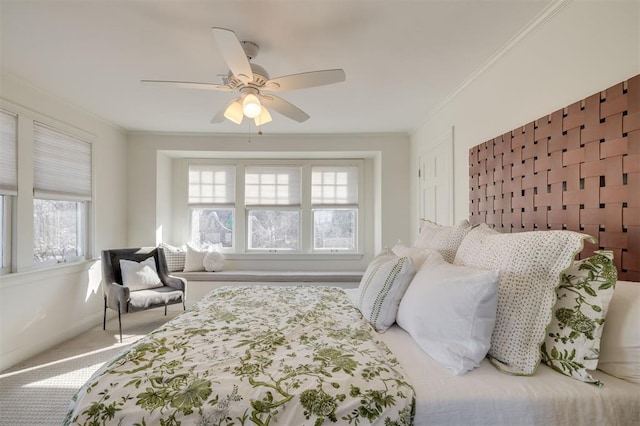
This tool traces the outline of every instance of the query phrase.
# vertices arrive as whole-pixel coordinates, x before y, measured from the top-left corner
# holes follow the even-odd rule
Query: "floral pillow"
[[[613,294],[618,272],[612,262],[613,256],[612,251],[596,251],[594,256],[575,262],[572,266],[562,277],[561,283],[556,291],[557,299],[553,312],[553,316],[546,339],[541,348],[542,361],[558,372],[582,381],[602,386],[601,382],[594,379],[587,370],[595,370],[598,364],[600,341],[609,304]]]

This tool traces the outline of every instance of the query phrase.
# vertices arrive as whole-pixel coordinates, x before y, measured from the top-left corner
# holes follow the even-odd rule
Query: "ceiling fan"
[[[308,114],[289,102],[277,96],[266,92],[278,92],[326,85],[341,82],[347,79],[343,69],[322,70],[289,75],[271,79],[264,68],[249,61],[256,57],[259,51],[259,47],[256,43],[248,41],[239,41],[235,33],[228,29],[213,27],[212,30],[214,39],[223,57],[229,68],[229,72],[225,84],[221,84],[179,81],[141,80],[142,83],[169,87],[211,90],[231,92],[238,91],[240,96],[233,99],[214,116],[211,122],[216,123],[222,122],[226,118],[239,125],[245,116],[252,118],[257,126],[273,121],[267,108],[272,109],[289,118],[302,123],[309,118]]]

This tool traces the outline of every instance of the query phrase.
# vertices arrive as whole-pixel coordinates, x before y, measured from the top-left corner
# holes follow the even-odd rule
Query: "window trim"
[[[91,132],[56,119],[2,98],[0,98],[0,108],[17,115],[18,119],[17,149],[18,163],[18,188],[17,195],[11,197],[9,212],[11,219],[8,235],[11,239],[11,245],[9,249],[10,262],[5,269],[5,275],[10,276],[46,270],[51,271],[66,268],[71,265],[81,264],[93,259],[95,255],[95,212],[93,202],[85,202],[85,208],[83,222],[84,260],[69,260],[65,263],[44,265],[34,262],[33,257],[34,248],[33,233],[33,202],[35,198],[33,190],[33,176],[34,122],[39,123],[76,138],[81,139],[90,144],[91,148],[91,193],[94,198],[96,194],[96,162],[95,149],[96,135]],[[42,198],[50,198],[47,194]],[[75,199],[68,201],[80,201]]]
[[[0,275],[2,275],[10,273],[12,269],[12,242],[13,232],[12,209],[14,196],[2,194],[0,194],[0,225],[4,231],[0,235],[0,243],[2,250],[0,253]]]

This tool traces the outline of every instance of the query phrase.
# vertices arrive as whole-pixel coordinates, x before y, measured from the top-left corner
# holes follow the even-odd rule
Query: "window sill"
[[[363,258],[363,254],[359,253],[292,253],[287,252],[271,253],[267,252],[263,253],[253,252],[247,253],[223,253],[226,259],[233,260],[296,260],[305,261],[312,260],[316,261],[355,260],[360,260]]]
[[[95,263],[97,259],[85,260],[39,267],[35,266],[23,271],[7,273],[0,275],[0,287],[5,288],[19,285],[23,285],[42,280],[49,279],[61,276],[80,273],[89,270]]]

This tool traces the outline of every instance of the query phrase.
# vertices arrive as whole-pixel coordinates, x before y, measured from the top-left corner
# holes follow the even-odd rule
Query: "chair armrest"
[[[171,275],[167,275],[167,278],[164,284],[169,286],[182,291],[185,292],[187,280],[181,277],[179,277]]]
[[[112,309],[118,310],[118,302],[120,303],[121,311],[122,313],[126,312],[127,303],[130,297],[130,288],[119,284],[115,282],[103,282],[103,286],[104,294],[106,298],[107,306]]]

